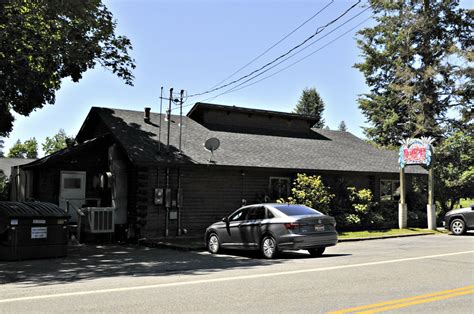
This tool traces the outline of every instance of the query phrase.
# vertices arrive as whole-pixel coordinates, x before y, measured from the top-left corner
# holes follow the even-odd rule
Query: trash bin
[[[69,216],[64,210],[53,204],[42,202],[0,202],[0,260],[17,260],[41,258],[62,257],[67,255],[68,220]]]

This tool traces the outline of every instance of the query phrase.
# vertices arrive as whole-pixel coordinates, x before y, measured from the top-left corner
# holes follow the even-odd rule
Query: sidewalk
[[[168,248],[177,250],[188,251],[206,251],[206,246],[203,237],[194,236],[196,237],[189,236],[185,237],[153,238],[140,240],[138,244],[149,247],[160,248]],[[406,237],[421,236],[437,234],[432,232],[427,231],[414,234],[407,234],[389,235],[368,237],[358,238],[340,238],[338,242],[349,242],[360,241],[375,240],[393,238]]]

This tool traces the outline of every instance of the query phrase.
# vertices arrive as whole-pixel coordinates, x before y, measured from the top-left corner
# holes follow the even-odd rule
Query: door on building
[[[82,171],[61,171],[60,176],[60,185],[59,202],[59,206],[66,211],[68,210],[67,202],[69,202],[73,207],[77,208],[81,208],[86,202],[85,198],[86,178],[86,172]],[[77,213],[73,208],[69,208],[69,215],[71,215],[70,221],[77,222]]]

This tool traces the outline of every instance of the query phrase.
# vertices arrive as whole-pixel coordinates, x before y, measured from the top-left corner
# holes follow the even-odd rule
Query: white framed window
[[[400,197],[400,181],[398,180],[380,180],[380,201],[384,202],[395,201],[399,201]]]
[[[288,198],[290,194],[290,178],[288,177],[270,177],[269,182],[269,193],[270,199],[275,200],[279,199],[280,198]]]

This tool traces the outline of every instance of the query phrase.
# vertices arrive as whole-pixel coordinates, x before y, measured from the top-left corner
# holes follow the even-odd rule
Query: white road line
[[[33,296],[13,298],[0,300],[1,303],[24,301],[39,300],[43,299],[75,296],[130,291],[137,290],[152,289],[181,286],[201,284],[251,279],[269,277],[299,274],[326,271],[354,268],[387,264],[428,259],[474,253],[472,249],[471,251],[467,251],[434,255],[407,258],[381,261],[328,267],[289,271],[250,275],[231,277],[208,279],[190,281],[159,284],[139,286],[118,288],[105,289],[84,291],[54,294]]]

